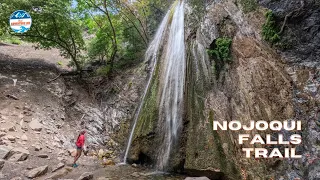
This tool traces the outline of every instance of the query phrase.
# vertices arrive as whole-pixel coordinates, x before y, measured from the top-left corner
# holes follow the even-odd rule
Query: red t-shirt
[[[82,133],[78,138],[76,143],[77,147],[83,147],[85,141],[85,137]]]

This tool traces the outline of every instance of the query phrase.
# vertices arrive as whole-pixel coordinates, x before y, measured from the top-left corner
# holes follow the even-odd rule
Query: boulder
[[[205,177],[189,177],[185,178],[185,180],[211,180],[209,178]]]
[[[16,154],[12,155],[9,159],[9,161],[15,162],[20,161],[24,161],[28,158],[28,154],[22,153],[24,154]]]
[[[37,119],[33,119],[29,124],[29,126],[32,130],[37,131],[38,131],[38,132],[42,130],[43,126],[42,125]]]
[[[0,159],[6,159],[8,157],[10,152],[13,148],[13,147],[8,146],[0,145]]]
[[[64,170],[58,171],[54,173],[45,179],[52,179],[52,180],[56,179],[63,180],[61,179],[64,175],[65,177],[69,172],[70,171],[66,169],[62,169]]]
[[[27,159],[30,153],[29,152],[29,151],[23,148],[14,148],[10,151],[9,156],[10,157],[9,160],[12,161],[23,161]]]
[[[20,154],[25,153],[26,154],[30,154],[29,151],[21,147],[16,147],[18,148],[13,148],[10,153],[13,154]]]
[[[93,174],[88,172],[83,173],[81,176],[80,176],[78,180],[89,180],[93,179]]]
[[[46,165],[44,166],[43,166],[33,169],[26,173],[26,177],[31,178],[39,177],[40,176],[46,174],[48,170],[48,166]]]
[[[64,163],[61,163],[57,164],[57,165],[53,167],[52,172],[54,172],[64,167],[66,165]]]
[[[4,167],[5,161],[0,159],[0,170]]]

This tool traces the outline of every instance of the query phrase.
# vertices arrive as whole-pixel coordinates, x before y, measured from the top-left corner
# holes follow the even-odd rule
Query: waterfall
[[[162,128],[163,138],[163,143],[158,156],[157,168],[163,171],[167,164],[169,159],[172,146],[178,138],[178,131],[182,126],[183,104],[183,97],[185,81],[186,64],[185,57],[184,25],[184,4],[185,3],[181,2],[176,5],[172,19],[168,40],[166,48],[166,53],[162,67],[162,85],[161,89],[162,91],[161,96],[159,116],[159,122],[165,124],[158,124]]]
[[[156,166],[158,170],[164,170],[168,163],[172,147],[178,139],[179,131],[182,127],[183,103],[184,90],[186,71],[185,51],[184,30],[184,2],[176,1],[169,10],[161,23],[153,40],[150,44],[145,55],[145,60],[150,61],[151,69],[150,75],[139,105],[134,117],[134,123],[130,135],[124,158],[124,162],[126,162],[132,141],[137,122],[141,110],[151,83],[152,77],[159,58],[158,55],[162,46],[164,47],[163,54],[161,57],[162,61],[159,65],[161,73],[159,91],[160,89],[159,120],[158,125],[160,132],[158,132],[162,140],[157,157],[157,164]],[[170,28],[168,37],[165,37],[166,31]],[[162,45],[162,44],[166,38],[166,44]]]
[[[154,38],[150,44],[145,54],[145,61],[150,61],[151,69],[147,84],[144,90],[144,92],[141,98],[141,101],[138,108],[135,113],[134,120],[134,122],[127,145],[124,158],[124,163],[126,163],[127,158],[130,148],[131,145],[134,132],[137,122],[139,115],[145,99],[145,97],[148,91],[152,78],[158,59],[158,55],[157,55],[161,46],[163,38],[163,36],[167,28],[167,23],[168,25],[170,11],[168,11],[161,23],[158,29]]]

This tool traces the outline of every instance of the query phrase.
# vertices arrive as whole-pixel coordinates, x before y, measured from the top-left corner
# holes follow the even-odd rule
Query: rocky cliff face
[[[319,17],[315,18],[319,10],[315,2],[302,2],[303,6],[300,10],[300,2],[288,1],[263,1],[259,3],[274,10],[280,27],[288,13],[294,11],[293,15],[287,18],[283,32],[281,42],[290,44],[292,46],[282,50],[265,42],[261,36],[262,24],[266,21],[264,17],[265,9],[258,6],[252,12],[244,13],[244,8],[239,1],[225,1],[213,3],[207,7],[206,15],[201,20],[199,28],[189,29],[190,34],[188,38],[192,41],[199,41],[208,49],[217,38],[226,36],[232,39],[232,63],[226,66],[216,81],[210,85],[201,87],[201,82],[197,81],[193,72],[197,70],[192,67],[189,74],[188,101],[187,119],[188,125],[186,126],[187,142],[184,146],[186,150],[184,169],[203,169],[222,172],[231,179],[238,179],[241,175],[242,179],[292,179],[296,178],[305,179],[319,179],[319,174],[315,173],[319,168],[319,117],[318,113],[319,95],[319,88],[318,43],[318,25]],[[238,135],[245,132],[212,131],[212,121],[224,121],[239,120],[245,125],[251,120],[302,120],[304,131],[299,133],[303,136],[303,144],[297,147],[298,151],[305,158],[294,160],[286,160],[272,159],[264,160],[246,159],[241,151],[243,146],[238,144]],[[191,20],[189,28],[196,27]],[[251,131],[252,136],[259,132]],[[190,16],[194,14],[191,6]],[[282,132],[288,136],[290,132]],[[215,60],[211,60],[212,67]],[[244,147],[251,147],[245,143]],[[192,55],[190,61],[194,61]],[[287,41],[292,40],[295,44]]]
[[[319,17],[320,13],[320,5],[319,1],[315,0],[286,0],[280,1],[262,0],[258,0],[258,3],[262,6],[266,8],[271,9],[276,16],[277,23],[283,30],[281,34],[282,38],[281,42],[287,47],[280,53],[286,57],[287,62],[295,63],[299,63],[305,66],[312,67],[319,67],[319,49],[320,35],[319,31],[320,25],[320,21]]]

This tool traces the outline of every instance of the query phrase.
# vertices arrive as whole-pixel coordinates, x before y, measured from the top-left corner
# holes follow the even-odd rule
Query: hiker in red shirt
[[[84,130],[82,130],[79,135],[76,142],[77,152],[76,157],[75,155],[74,160],[73,167],[78,167],[78,164],[77,166],[76,162],[79,158],[80,157],[84,146],[85,140],[85,135],[86,131]]]

